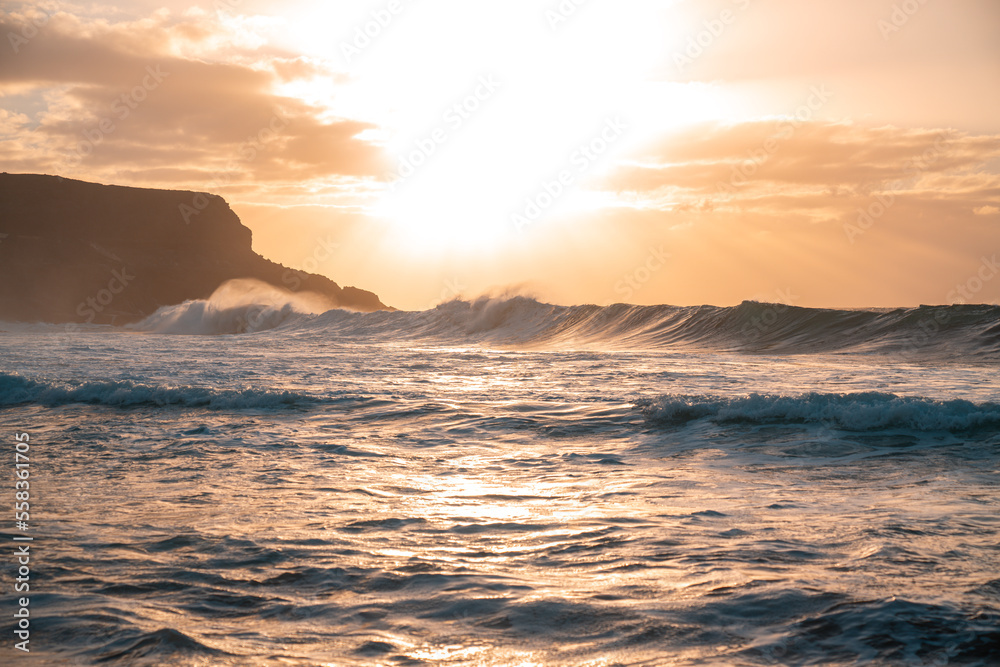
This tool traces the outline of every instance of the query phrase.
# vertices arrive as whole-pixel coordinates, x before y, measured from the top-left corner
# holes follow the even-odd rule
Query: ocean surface
[[[30,434],[31,516],[27,533],[14,528],[12,506],[0,527],[0,541],[31,534],[31,653],[14,652],[13,548],[4,547],[0,663],[32,665],[580,665],[1000,665],[1000,306],[955,306],[886,311],[814,310],[748,302],[733,308],[551,306],[521,297],[455,301],[424,312],[320,312],[291,299],[229,298],[168,308],[132,328],[0,323],[0,440],[5,448],[2,497],[13,498],[15,433]]]

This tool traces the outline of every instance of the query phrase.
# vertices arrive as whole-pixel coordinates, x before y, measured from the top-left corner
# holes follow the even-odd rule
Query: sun
[[[719,116],[726,107],[712,90],[654,79],[671,34],[670,2],[637,1],[624,6],[614,3],[539,3],[534,0],[514,0],[498,5],[446,0],[394,5],[400,10],[390,15],[323,6],[331,20],[319,22],[308,14],[299,45],[344,68],[347,76],[333,88],[328,80],[306,95],[312,101],[327,95],[340,116],[361,118],[378,126],[379,143],[391,167],[386,186],[367,213],[390,224],[399,243],[417,254],[437,250],[484,251],[520,241],[525,219],[533,225],[589,207],[599,200],[589,189],[628,152],[670,126]],[[342,26],[317,35],[315,24]]]

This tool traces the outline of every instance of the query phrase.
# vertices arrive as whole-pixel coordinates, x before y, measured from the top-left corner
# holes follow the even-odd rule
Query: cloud
[[[980,168],[1000,155],[1000,135],[977,136],[952,130],[903,129],[892,127],[870,128],[841,123],[770,120],[726,125],[716,124],[704,125],[673,135],[637,154],[626,164],[618,166],[601,186],[632,204],[661,209],[729,207],[785,213],[795,210],[819,211],[821,215],[836,216],[838,211],[852,207],[879,192],[890,191],[911,201],[949,200],[967,208],[1000,197],[1000,176]]]
[[[882,75],[888,70],[900,74],[901,66],[911,65],[922,73],[924,80],[936,82],[954,77],[957,68],[940,69],[942,54],[966,71],[996,72],[997,61],[985,60],[997,54],[995,31],[1000,9],[993,0],[963,0],[959,3],[918,2],[910,5],[896,0],[815,0],[806,4],[796,0],[770,0],[766,3],[749,0],[685,0],[677,13],[671,52],[689,58],[688,67],[678,68],[676,56],[669,59],[662,72],[673,79],[712,80],[772,80],[776,78],[812,79],[820,71],[836,76],[846,72],[854,77],[875,72],[886,86],[900,83]]]
[[[220,189],[255,180],[296,181],[343,179],[346,184],[379,177],[387,171],[380,148],[357,138],[374,125],[352,119],[331,118],[329,110],[277,92],[281,84],[327,77],[319,61],[264,48],[253,50],[256,43],[243,27],[234,29],[200,12],[189,12],[179,18],[163,10],[144,20],[115,22],[108,19],[85,19],[63,13],[52,14],[33,32],[29,26],[40,21],[27,12],[0,15],[0,34],[33,35],[12,55],[3,56],[0,81],[6,90],[0,121],[0,157],[8,170],[76,175],[122,181],[121,175],[152,185],[216,185]]]

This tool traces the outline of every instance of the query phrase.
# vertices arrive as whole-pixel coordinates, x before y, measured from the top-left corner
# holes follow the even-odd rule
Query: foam
[[[964,431],[981,428],[1000,429],[1000,405],[989,403],[976,404],[965,400],[940,401],[914,397],[903,397],[892,394],[871,392],[844,394],[809,393],[798,396],[786,396],[755,393],[740,397],[719,397],[666,395],[636,402],[651,422],[667,425],[677,425],[703,419],[719,423],[741,422],[759,424],[785,424],[790,423],[821,424],[849,431],[866,431],[890,429],[904,429],[920,431]]]
[[[0,405],[40,404],[50,407],[78,403],[122,407],[158,406],[193,407],[212,409],[270,409],[309,405],[317,402],[316,398],[294,392],[251,389],[215,389],[203,387],[152,385],[126,380],[94,382],[84,382],[73,384],[33,380],[14,373],[0,373]]]
[[[253,333],[273,329],[298,320],[308,315],[322,313],[334,307],[327,298],[311,293],[295,293],[252,279],[227,281],[215,291],[209,299],[188,301],[178,305],[163,307],[146,319],[129,327],[141,331],[172,334],[211,335]]]

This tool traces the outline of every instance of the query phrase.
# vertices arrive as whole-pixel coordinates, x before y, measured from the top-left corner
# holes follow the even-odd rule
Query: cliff
[[[293,291],[310,291],[324,295],[340,307],[364,311],[387,309],[374,293],[351,287],[342,288],[326,277],[292,270],[264,258],[251,250],[251,234],[222,197],[202,193],[109,186],[49,176],[22,174],[0,174],[0,320],[63,322],[126,323],[142,319],[160,307],[209,297],[216,288],[229,279],[252,278]]]

